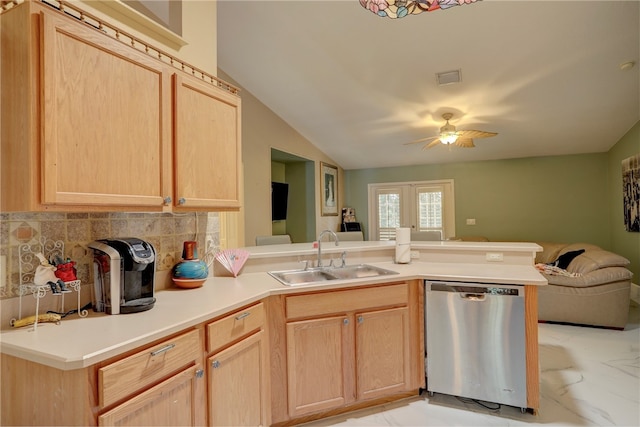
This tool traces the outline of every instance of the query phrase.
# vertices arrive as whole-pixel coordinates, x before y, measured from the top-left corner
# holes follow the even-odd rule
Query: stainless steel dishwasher
[[[524,412],[527,406],[524,303],[524,291],[523,286],[425,280],[425,328],[427,389],[431,393],[441,393],[519,407]]]

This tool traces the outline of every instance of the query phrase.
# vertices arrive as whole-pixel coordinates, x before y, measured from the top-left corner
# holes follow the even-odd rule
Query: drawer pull
[[[198,379],[203,377],[204,375],[204,370],[202,369],[198,369],[195,373],[195,377],[198,378]]]
[[[249,312],[245,312],[235,317],[235,320],[241,320],[247,317],[252,313]]]
[[[160,354],[170,350],[174,348],[175,346],[175,344],[170,344],[166,345],[157,350],[151,352],[150,355],[152,356],[156,356]]]
[[[220,362],[218,360],[214,360],[216,361],[213,361],[211,365],[212,365],[212,368],[219,368],[220,366]]]

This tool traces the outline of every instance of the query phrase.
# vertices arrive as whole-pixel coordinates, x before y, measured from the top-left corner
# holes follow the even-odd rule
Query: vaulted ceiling
[[[230,1],[218,0],[218,67],[344,168],[349,169],[600,152],[607,152],[640,118],[640,1],[485,1],[398,19],[381,18],[362,8],[357,0]],[[424,151],[421,144],[405,143],[437,134],[446,112],[454,113],[451,122],[458,130],[473,129],[497,132],[496,137],[475,140],[475,148],[448,147],[441,145]],[[460,69],[461,83],[438,86],[435,73]],[[631,68],[620,67],[626,62],[635,62]]]

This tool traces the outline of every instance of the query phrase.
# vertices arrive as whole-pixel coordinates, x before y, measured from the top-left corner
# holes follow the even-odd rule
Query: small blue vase
[[[208,276],[208,267],[206,263],[198,258],[197,249],[197,242],[193,241],[185,241],[183,247],[182,260],[175,265],[172,270],[172,277],[179,279],[206,279]]]

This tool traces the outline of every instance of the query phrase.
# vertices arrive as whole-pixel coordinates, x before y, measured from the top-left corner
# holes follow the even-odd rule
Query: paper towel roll
[[[395,259],[396,263],[410,263],[410,228],[396,228],[396,250]]]

